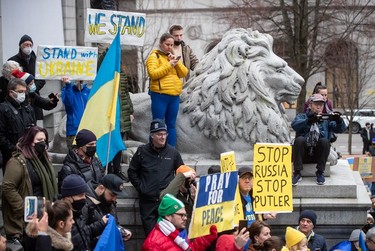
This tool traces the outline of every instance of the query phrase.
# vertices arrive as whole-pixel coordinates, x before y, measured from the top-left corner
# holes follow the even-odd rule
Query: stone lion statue
[[[289,126],[282,102],[292,104],[297,99],[304,81],[302,77],[289,67],[285,61],[272,52],[273,39],[270,35],[247,29],[234,29],[227,32],[216,46],[202,58],[183,90],[181,97],[179,114],[177,118],[177,148],[183,155],[184,159],[198,159],[202,158],[219,159],[220,153],[234,150],[238,161],[252,160],[252,154],[253,145],[257,142],[279,143],[290,142]],[[150,98],[146,93],[131,95],[135,112],[131,136],[135,140],[147,142],[149,137],[149,126],[151,119]]]

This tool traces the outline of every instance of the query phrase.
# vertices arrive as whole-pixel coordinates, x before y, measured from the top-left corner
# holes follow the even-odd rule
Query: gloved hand
[[[341,113],[339,112],[334,112],[332,115],[332,120],[338,123],[339,122],[341,122]]]
[[[316,123],[320,121],[320,118],[316,115],[318,114],[314,114],[310,117],[308,117],[307,122],[310,126],[311,124]]]
[[[217,239],[218,235],[218,233],[216,225],[212,225],[210,228],[210,234],[209,234],[205,236],[204,236],[206,240],[210,243],[211,243],[215,240]]]

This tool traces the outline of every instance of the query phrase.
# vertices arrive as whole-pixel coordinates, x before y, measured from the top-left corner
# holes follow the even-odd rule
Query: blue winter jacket
[[[337,133],[342,133],[346,130],[346,126],[343,119],[341,117],[338,123],[334,121],[324,120],[318,123],[319,127],[320,134],[320,138],[325,138],[328,140],[330,140],[332,132]],[[292,128],[296,131],[296,138],[300,136],[304,136],[306,139],[310,130],[311,124],[308,124],[308,119],[307,115],[309,111],[309,110],[305,113],[301,113],[297,115],[294,119],[291,124]]]
[[[88,98],[90,93],[90,89],[84,83],[80,92],[77,87],[71,83],[68,83],[63,86],[62,91],[62,100],[64,104],[67,115],[66,128],[66,136],[71,136],[76,135],[79,125],[81,119],[85,108],[88,101]]]

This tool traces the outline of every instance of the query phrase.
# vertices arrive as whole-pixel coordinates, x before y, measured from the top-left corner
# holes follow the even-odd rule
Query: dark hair
[[[65,222],[67,219],[72,213],[72,208],[70,203],[63,200],[57,200],[59,201],[55,201],[52,205],[48,200],[46,203],[46,208],[48,215],[48,223],[51,228],[56,229],[59,221],[61,221]]]
[[[318,94],[320,90],[324,90],[327,89],[327,86],[324,85],[320,82],[318,82],[315,86],[313,90],[313,94]]]
[[[281,251],[282,247],[283,249],[284,244],[282,240],[279,236],[273,236],[263,242],[263,251],[272,251],[270,250],[275,249],[277,251]]]
[[[173,32],[174,31],[179,30],[183,30],[183,27],[180,25],[179,25],[175,24],[177,25],[172,25],[169,29],[169,33],[172,34]]]
[[[17,147],[27,159],[30,159],[37,156],[37,154],[32,144],[37,133],[42,132],[45,134],[46,138],[46,143],[48,149],[48,133],[46,129],[38,126],[33,126],[26,130],[26,131],[24,135],[18,140]],[[45,154],[47,154],[46,152],[45,150]]]
[[[165,41],[170,38],[174,39],[174,37],[169,33],[164,33],[160,38],[159,43],[160,41],[160,45],[161,44]]]
[[[251,240],[254,245],[256,244],[255,236],[259,236],[263,228],[266,227],[270,229],[271,231],[271,227],[266,223],[262,221],[258,221],[253,222],[250,227],[249,230],[249,236]]]
[[[208,169],[207,174],[212,174],[219,173],[221,172],[221,168],[220,165],[211,165]]]
[[[21,79],[17,78],[13,78],[9,81],[7,89],[8,94],[10,90],[15,90],[17,86],[18,85],[19,85],[23,86],[27,88],[27,85],[25,81]]]

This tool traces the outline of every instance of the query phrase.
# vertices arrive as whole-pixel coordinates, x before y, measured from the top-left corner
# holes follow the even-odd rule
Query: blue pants
[[[167,140],[168,144],[175,147],[177,139],[176,138],[176,129],[175,125],[178,112],[179,108],[180,98],[179,96],[174,96],[152,92],[150,90],[151,102],[151,108],[153,119],[163,119],[167,126],[168,137]]]

